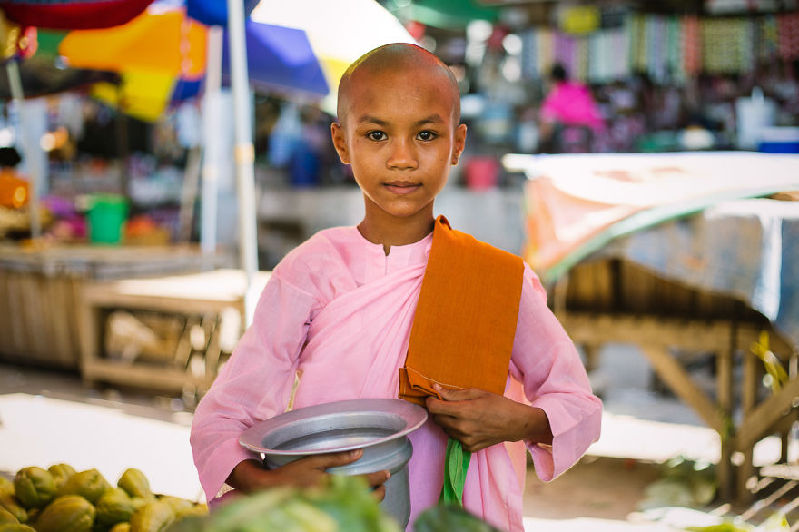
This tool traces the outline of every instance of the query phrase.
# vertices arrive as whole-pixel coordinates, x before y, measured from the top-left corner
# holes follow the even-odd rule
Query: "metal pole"
[[[217,224],[218,185],[220,160],[218,146],[215,136],[218,135],[220,118],[219,99],[221,80],[223,36],[223,29],[219,26],[211,26],[208,33],[205,89],[203,99],[203,152],[201,202],[201,251],[206,256],[211,256],[216,252],[217,238],[216,234]]]
[[[234,112],[234,159],[238,188],[240,248],[241,266],[246,276],[245,307],[245,323],[248,327],[252,320],[257,294],[250,294],[254,275],[258,268],[254,178],[254,150],[252,140],[252,109],[248,78],[243,6],[241,0],[227,0],[228,10],[228,23],[231,58],[231,78]]]
[[[36,241],[41,235],[41,221],[38,208],[40,192],[40,179],[43,173],[39,167],[38,160],[34,155],[35,145],[31,145],[31,140],[26,133],[27,122],[23,88],[17,62],[12,60],[6,63],[6,67],[12,98],[15,103],[18,114],[18,125],[20,132],[25,161],[31,183],[31,196],[29,202],[29,212],[31,228],[31,238]]]

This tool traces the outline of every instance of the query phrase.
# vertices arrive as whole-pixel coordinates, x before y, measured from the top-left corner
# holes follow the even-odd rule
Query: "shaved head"
[[[349,110],[352,87],[357,84],[366,81],[371,75],[409,70],[424,71],[425,78],[439,78],[452,98],[454,124],[458,124],[460,120],[460,95],[457,81],[451,70],[437,57],[420,46],[404,43],[395,43],[381,46],[365,54],[350,65],[341,78],[338,93],[337,111],[339,123],[343,125]]]

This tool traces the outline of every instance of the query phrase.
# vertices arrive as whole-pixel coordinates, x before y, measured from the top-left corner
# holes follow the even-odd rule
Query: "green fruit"
[[[10,512],[4,508],[5,507],[0,506],[0,525],[9,524],[18,524],[19,522],[17,518]]]
[[[129,521],[135,510],[135,508],[130,498],[124,490],[120,488],[113,488],[106,491],[95,503],[96,517],[96,521],[100,524],[109,526],[117,523]]]
[[[148,503],[152,501],[152,499],[138,498],[130,498],[131,502],[134,508],[134,511],[137,510],[142,507]]]
[[[40,508],[30,508],[26,510],[27,516],[26,522],[29,523],[34,523],[39,514],[41,513],[42,509]]]
[[[134,468],[128,468],[119,479],[117,485],[126,491],[129,496],[135,498],[142,498],[149,499],[153,497],[149,482],[141,470]]]
[[[86,498],[89,502],[94,503],[102,496],[106,489],[110,489],[111,486],[97,469],[92,469],[84,471],[78,472],[68,478],[57,492],[57,496],[76,495]]]
[[[207,505],[203,504],[194,504],[188,508],[184,508],[176,512],[176,518],[181,519],[189,517],[201,517],[206,516],[210,513]]]
[[[18,524],[0,524],[0,532],[36,532],[36,530],[29,526],[17,523]]]
[[[187,499],[177,497],[169,496],[158,496],[158,501],[168,504],[172,509],[174,514],[177,516],[183,511],[190,509],[194,504],[193,502]]]
[[[17,519],[21,523],[25,523],[27,520],[27,512],[12,495],[7,494],[3,495],[0,495],[0,507],[3,508]]]
[[[59,496],[43,510],[36,522],[36,532],[90,532],[94,526],[95,510],[91,503],[83,497],[75,495]]]
[[[175,520],[175,514],[169,504],[159,501],[152,501],[135,511],[130,521],[131,527],[131,532],[158,532],[163,530]]]
[[[76,473],[76,470],[71,466],[67,464],[61,463],[60,464],[56,464],[49,467],[48,470],[53,476],[56,486],[56,488],[60,488],[67,479]]]
[[[0,476],[0,495],[14,495],[14,482],[6,478],[7,477]]]
[[[47,505],[54,498],[56,491],[56,487],[52,474],[47,470],[37,467],[26,467],[17,472],[14,479],[15,495],[17,499],[25,508],[41,508]]]

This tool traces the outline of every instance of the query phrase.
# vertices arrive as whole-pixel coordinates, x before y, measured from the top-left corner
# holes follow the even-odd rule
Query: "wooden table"
[[[0,243],[0,359],[57,368],[79,369],[78,317],[74,311],[79,304],[83,285],[94,281],[192,272],[224,266],[228,261],[222,256],[204,256],[196,246],[127,246],[111,247],[80,245],[71,246],[51,245],[28,247],[12,243]]]
[[[84,381],[89,384],[99,381],[107,381],[130,385],[176,391],[195,391],[199,393],[209,388],[217,372],[220,359],[220,326],[222,313],[230,309],[244,315],[245,276],[241,270],[217,270],[206,272],[142,279],[91,282],[84,285],[79,309],[80,319],[81,370]],[[182,316],[201,324],[206,336],[200,355],[204,364],[200,366],[189,364],[193,349],[188,339],[183,337],[171,364],[145,364],[134,361],[110,360],[101,349],[104,319],[108,310],[121,309],[154,311]],[[258,272],[251,290],[260,292],[270,276],[270,272]],[[190,336],[190,326],[183,333]]]
[[[735,499],[744,502],[751,497],[751,480],[757,475],[753,463],[753,447],[761,438],[778,433],[783,441],[781,462],[787,461],[787,440],[791,425],[797,418],[796,399],[799,395],[796,348],[761,315],[728,295],[700,291],[680,283],[660,278],[641,266],[622,260],[597,260],[580,263],[552,288],[551,300],[555,313],[574,342],[584,348],[589,369],[596,365],[595,358],[600,346],[610,342],[635,344],[651,363],[656,375],[711,428],[719,434],[722,443],[717,475],[720,493],[725,500]],[[749,349],[763,331],[769,334],[771,350],[789,371],[789,379],[779,392],[770,393],[762,387],[763,365]],[[691,353],[710,353],[714,356],[716,373],[715,394],[709,394],[698,385],[682,364]],[[743,379],[738,383],[733,376],[736,361],[743,365]],[[736,422],[735,409],[741,409],[741,420]]]

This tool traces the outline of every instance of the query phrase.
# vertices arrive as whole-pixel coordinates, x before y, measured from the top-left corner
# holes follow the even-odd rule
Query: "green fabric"
[[[444,480],[439,500],[440,503],[451,505],[462,506],[463,491],[470,461],[471,452],[464,450],[460,442],[450,437],[448,441],[445,459]]]
[[[483,20],[493,23],[499,19],[499,8],[495,6],[484,5],[475,0],[414,0],[408,7],[398,7],[394,14],[398,15],[403,14],[414,20],[426,25],[446,29],[457,29],[464,28],[473,20]]]
[[[37,29],[37,49],[36,54],[40,55],[57,56],[59,47],[61,42],[66,36],[66,32],[63,32]]]

